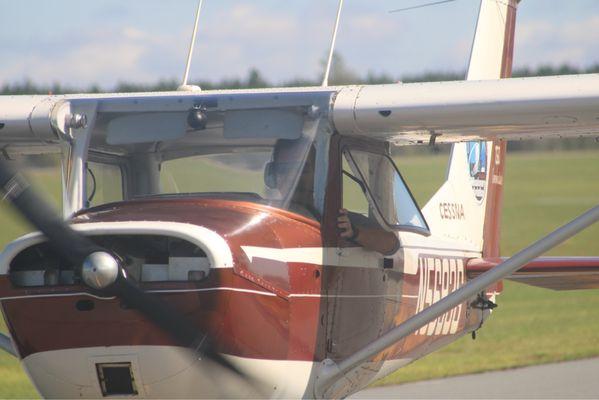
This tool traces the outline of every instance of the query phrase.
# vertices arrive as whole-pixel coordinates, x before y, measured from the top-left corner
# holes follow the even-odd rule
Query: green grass
[[[376,384],[393,384],[470,373],[599,356],[599,290],[559,292],[531,287],[506,281],[504,291],[498,298],[498,307],[474,341],[468,336],[392,374]],[[501,244],[503,255],[511,255],[590,208],[599,204],[599,151],[576,151],[508,154],[505,184],[505,195]],[[425,204],[444,177],[445,156],[398,158],[401,171],[409,183],[413,183],[415,196],[421,205]],[[548,253],[552,255],[576,255],[599,256],[599,225],[596,224]],[[436,166],[436,170],[426,167],[427,161]]]
[[[20,365],[19,361],[3,352],[0,350],[0,399],[10,398],[11,399],[22,399],[39,398],[39,395],[27,377]],[[0,318],[0,332],[6,332],[7,330],[3,318]]]
[[[511,255],[587,210],[599,203],[599,148],[594,151],[546,152],[533,152],[508,154],[506,166],[505,191],[502,224],[501,249],[502,255]],[[396,157],[397,164],[421,208],[434,193],[444,179],[447,160],[447,155]],[[596,240],[599,235],[599,225],[597,224],[549,252],[549,255],[599,255],[599,247]]]
[[[32,184],[43,197],[59,212],[61,204],[60,172],[57,167],[48,169],[35,169],[27,171],[25,174]],[[33,230],[30,226],[18,213],[14,212],[12,207],[1,200],[0,205],[0,250],[7,243],[24,234]]]
[[[505,285],[505,292],[498,297],[499,306],[478,334],[477,339],[473,341],[470,336],[466,336],[449,346],[413,363],[376,383],[379,384],[393,384],[472,373],[599,356],[599,293],[594,291],[554,292],[514,283],[507,281]]]
[[[388,384],[557,361],[599,356],[599,291],[556,292],[506,282],[504,293],[498,299],[499,307],[480,332],[476,342],[467,337],[402,369],[378,383]],[[524,153],[508,155],[506,176],[502,242],[502,253],[509,256],[599,202],[599,151],[578,152]],[[398,165],[422,207],[444,179],[447,155],[397,157]],[[35,398],[37,394],[23,372],[17,361],[0,353],[0,398]],[[599,255],[599,226],[594,226],[552,251],[552,255]],[[19,217],[15,217],[5,206],[0,205],[0,245],[29,230]],[[59,204],[57,181],[47,173],[38,172],[32,176],[52,194],[55,204]],[[4,325],[0,321],[0,330],[5,331]]]
[[[502,254],[513,254],[537,238],[568,222],[575,217],[599,203],[599,151],[530,154],[526,155],[519,154],[508,158],[505,188],[505,201],[502,237]],[[548,253],[552,255],[599,255],[597,240],[599,236],[599,226],[597,224]]]
[[[9,398],[13,399],[22,398],[39,398],[39,395],[25,374],[17,360],[0,350],[0,398]],[[58,210],[60,206],[60,195],[59,170],[57,168],[48,170],[32,170],[27,176],[35,187],[39,189],[56,209]],[[5,244],[19,236],[32,230],[26,222],[7,205],[3,202],[0,202],[0,248],[3,248]],[[7,332],[3,318],[0,318],[0,332]]]

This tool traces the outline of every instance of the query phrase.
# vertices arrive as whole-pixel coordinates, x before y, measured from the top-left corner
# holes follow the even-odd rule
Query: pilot
[[[300,140],[279,139],[273,151],[272,160],[267,166],[265,172],[265,180],[266,184],[269,188],[278,189],[283,195],[289,192],[292,188],[293,180],[296,176],[295,171],[302,168],[298,181],[292,196],[289,202],[289,209],[294,212],[316,220],[322,219],[320,213],[314,205],[315,148],[312,145],[308,151],[305,162],[302,166],[301,160],[304,156],[305,147],[301,144]]]
[[[344,208],[341,208],[337,220],[337,225],[340,232],[340,237],[365,249],[378,252],[384,255],[392,255],[399,249],[400,243],[395,233],[383,229],[377,222],[358,213],[351,212]]]
[[[379,252],[384,255],[394,254],[399,248],[400,244],[396,234],[385,230],[375,221],[358,213],[353,213],[343,208],[338,211],[337,224],[339,231],[339,236],[344,240],[362,247],[367,250]],[[314,205],[315,148],[311,146],[309,150],[295,189],[289,205],[290,210],[313,219],[321,220],[321,215]],[[298,161],[301,155],[295,154],[299,149],[297,141],[282,139],[277,142],[274,149],[272,161],[265,171],[265,177],[272,176],[266,179],[267,185],[272,188],[278,186],[282,193],[285,180],[289,180],[289,173],[291,168],[298,169],[302,164]]]

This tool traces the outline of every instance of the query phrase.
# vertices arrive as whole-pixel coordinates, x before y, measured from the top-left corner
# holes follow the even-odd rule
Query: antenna
[[[197,34],[200,16],[203,3],[203,0],[199,0],[196,15],[195,22],[190,45],[182,85],[178,87],[178,90],[184,91],[188,91],[201,90],[200,86],[192,85],[188,85],[188,80],[189,74],[195,42]]]
[[[439,5],[456,1],[457,0],[442,0],[444,1],[439,1],[428,3],[418,5],[409,7],[402,8],[398,9],[390,10],[389,13],[393,13],[406,11],[421,8],[432,6]]]
[[[332,64],[335,46],[338,29],[340,21],[340,18],[344,0],[339,0],[339,2],[336,20],[333,32],[329,54],[326,68],[325,73],[322,84],[322,87],[327,87],[328,85],[329,77]]]

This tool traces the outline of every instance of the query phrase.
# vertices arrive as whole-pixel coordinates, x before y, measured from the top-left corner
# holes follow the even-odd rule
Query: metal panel
[[[337,130],[344,135],[365,135],[369,137],[394,141],[413,140],[428,141],[432,133],[440,134],[436,142],[495,138],[514,139],[544,136],[575,136],[583,134],[599,134],[599,74],[573,76],[509,79],[490,81],[470,81],[382,85],[344,88],[339,93],[333,107],[333,120]]]
[[[63,97],[35,96],[0,96],[0,146],[5,157],[11,158],[23,154],[36,154],[55,153],[59,151],[58,142],[59,138],[52,128],[51,119],[51,108]]]
[[[107,131],[107,143],[113,145],[143,143],[168,140],[173,140],[184,136],[187,128],[186,117],[187,115],[183,113],[144,113],[140,114],[127,115],[110,120]]]
[[[257,111],[253,110],[230,111],[225,114],[224,125],[224,137],[229,139],[244,138],[259,138],[296,139],[301,138],[304,121],[302,116],[295,112],[285,110],[269,109]]]

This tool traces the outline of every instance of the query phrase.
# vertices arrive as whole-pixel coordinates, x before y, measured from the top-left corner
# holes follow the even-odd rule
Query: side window
[[[391,159],[385,155],[352,149],[345,151],[345,156],[348,160],[353,172],[364,184],[372,207],[389,228],[413,230],[423,233],[428,233],[428,227],[419,209],[406,185]]]
[[[355,176],[346,158],[343,156],[342,170],[343,176],[342,187],[343,185],[342,207],[351,212],[360,214],[368,217],[370,213],[369,208],[369,204],[365,194],[362,188],[362,183],[360,179]]]
[[[100,163],[94,162],[87,162],[87,187],[88,205],[93,206],[123,200],[123,190],[122,171],[120,166],[115,164]]]

